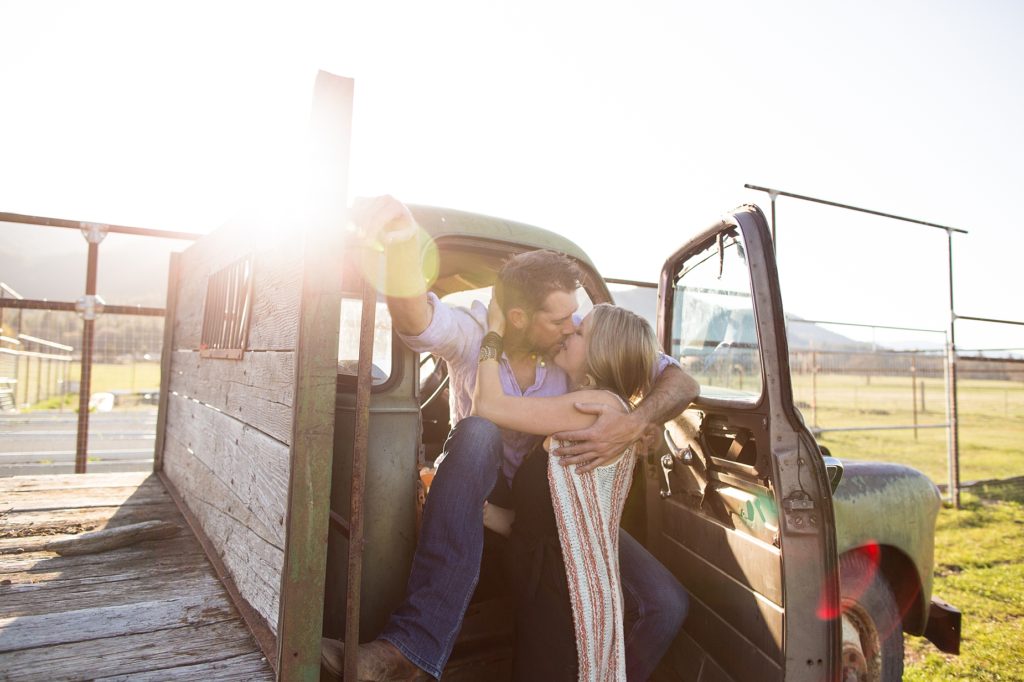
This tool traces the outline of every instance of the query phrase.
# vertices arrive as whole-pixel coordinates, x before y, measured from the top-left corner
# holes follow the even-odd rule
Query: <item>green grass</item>
[[[936,540],[936,575],[934,593],[959,608],[963,614],[961,655],[955,657],[943,654],[923,638],[907,637],[905,680],[1024,680],[1024,527],[1024,479],[1011,482],[983,486],[964,494],[962,510],[942,509],[937,523]]]
[[[961,481],[1001,479],[1024,474],[1024,382],[961,380],[958,389],[960,463]],[[909,377],[877,377],[818,375],[816,392],[810,375],[797,375],[793,377],[794,395],[809,426],[826,428],[910,425],[914,423],[912,383]],[[819,439],[837,457],[862,460],[898,462],[919,469],[939,484],[948,481],[946,428],[918,429],[916,436],[912,430],[845,431],[824,432]],[[918,425],[945,423],[945,387],[940,379],[925,379],[924,412],[920,404],[920,381],[918,385]]]
[[[92,367],[90,394],[119,390],[147,389],[160,388],[160,364],[156,362],[138,362],[133,364],[95,363]],[[50,398],[32,402],[29,411],[60,409],[60,396],[56,394],[57,369],[52,369],[49,375],[55,386],[51,390],[54,394]],[[37,374],[36,364],[32,363],[26,375],[24,368],[19,377],[20,382],[28,381],[30,402],[36,396]],[[67,370],[67,382],[76,382],[80,380],[81,365],[77,363],[71,363]],[[79,396],[75,393],[65,396],[64,409],[77,409]],[[41,383],[45,384],[48,375],[44,366]],[[23,398],[22,388],[16,393],[19,403]]]

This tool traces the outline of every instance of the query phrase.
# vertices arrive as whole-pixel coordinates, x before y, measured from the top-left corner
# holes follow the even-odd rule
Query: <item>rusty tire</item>
[[[888,682],[901,680],[903,671],[903,640],[902,623],[896,601],[890,586],[873,561],[863,554],[854,551],[845,555],[840,559],[841,603],[843,634],[842,665],[842,682]]]

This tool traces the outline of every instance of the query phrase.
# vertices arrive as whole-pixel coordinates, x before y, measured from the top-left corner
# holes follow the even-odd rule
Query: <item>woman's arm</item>
[[[607,392],[595,390],[581,391],[554,397],[522,397],[506,395],[502,389],[499,372],[498,360],[487,360],[479,364],[473,402],[472,414],[483,417],[506,429],[538,435],[547,435],[560,431],[583,429],[592,424],[596,419],[595,415],[581,412],[574,407],[578,401],[600,403],[622,412],[626,411],[616,398]]]
[[[624,409],[617,399],[606,391],[588,390],[552,397],[522,397],[506,395],[501,385],[499,357],[479,362],[474,394],[472,414],[486,418],[502,428],[538,435],[547,435],[559,431],[585,428],[595,421],[595,415],[580,412],[574,407],[577,402],[595,402],[605,404],[624,412]],[[493,299],[488,312],[489,329],[500,336],[504,331],[504,317]]]

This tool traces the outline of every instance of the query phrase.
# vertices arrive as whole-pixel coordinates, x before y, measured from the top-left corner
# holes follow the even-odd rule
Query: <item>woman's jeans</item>
[[[484,541],[482,507],[498,481],[502,456],[501,432],[493,423],[478,417],[466,417],[452,431],[444,447],[445,459],[434,477],[424,510],[419,541],[415,551],[405,600],[392,615],[380,637],[394,644],[409,660],[434,677],[439,679],[453,648],[467,608],[478,581]],[[626,532],[620,530],[620,568],[623,590],[627,672],[629,681],[647,681],[680,628],[688,608],[688,595],[671,573]]]

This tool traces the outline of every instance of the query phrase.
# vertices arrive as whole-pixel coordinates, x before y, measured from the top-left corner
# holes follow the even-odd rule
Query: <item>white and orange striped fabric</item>
[[[563,466],[549,456],[548,477],[569,588],[579,665],[579,680],[589,682],[624,682],[626,678],[622,591],[619,570],[618,531],[624,504],[630,487],[635,458],[635,447],[630,447],[615,462],[581,475],[575,472],[576,465]],[[561,443],[551,438],[549,449],[557,448]]]

